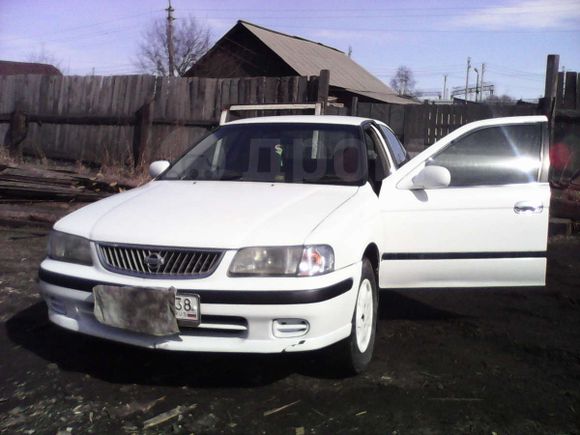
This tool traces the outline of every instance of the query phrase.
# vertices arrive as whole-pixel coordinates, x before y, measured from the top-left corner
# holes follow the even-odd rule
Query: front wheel
[[[360,373],[366,369],[371,360],[373,352],[376,330],[378,303],[378,293],[375,275],[371,264],[369,260],[365,258],[362,262],[362,272],[352,320],[352,328],[350,336],[339,344],[339,353],[340,363],[344,370],[349,374],[356,374]]]

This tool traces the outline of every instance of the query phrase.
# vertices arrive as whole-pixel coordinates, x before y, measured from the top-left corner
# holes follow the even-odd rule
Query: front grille
[[[195,327],[190,327],[186,325],[182,325],[178,323],[180,327],[180,331],[182,335],[197,336],[230,337],[238,337],[242,338],[247,336],[249,328],[247,319],[240,317],[216,315],[204,315],[202,312],[201,319],[201,323]]]
[[[165,278],[169,277],[186,278],[197,278],[209,275],[216,269],[224,251],[214,250],[135,246],[129,246],[105,244],[98,244],[97,248],[101,262],[107,270],[123,274],[144,276],[152,278]]]

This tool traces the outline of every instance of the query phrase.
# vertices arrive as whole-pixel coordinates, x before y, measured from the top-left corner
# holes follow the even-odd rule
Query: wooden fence
[[[122,76],[68,76],[62,77],[37,75],[0,77],[0,145],[19,146],[27,153],[54,158],[102,163],[136,164],[141,159],[174,158],[217,124],[221,110],[232,104],[279,103],[325,101],[328,94],[328,72],[321,71],[321,77],[270,77],[215,79],[209,78],[159,78],[144,75]],[[472,121],[494,117],[538,114],[540,109],[534,105],[495,105],[473,104],[442,105],[430,104],[404,106],[374,103],[358,103],[352,108],[327,106],[326,114],[350,114],[382,120],[392,127],[410,151],[418,152],[460,126]],[[572,100],[577,101],[579,86],[573,87],[571,77],[562,88],[561,102],[570,105]]]
[[[318,90],[318,77],[268,77],[223,79],[201,78],[159,78],[143,75],[121,76],[68,76],[17,75],[0,77],[0,144],[21,148],[24,152],[54,158],[102,163],[134,163],[142,157],[148,160],[158,157],[169,158],[177,156],[219,122],[220,111],[231,104],[282,103],[316,101]]]
[[[576,72],[558,72],[558,80],[556,98],[556,107],[560,110],[580,110],[580,74]]]
[[[383,104],[358,103],[358,115],[381,120],[388,124],[403,141],[406,147],[411,151],[417,152],[422,150],[461,126],[474,121],[496,117],[534,115],[540,113],[537,105],[497,105],[475,104],[458,104],[448,105],[430,104],[399,106]]]

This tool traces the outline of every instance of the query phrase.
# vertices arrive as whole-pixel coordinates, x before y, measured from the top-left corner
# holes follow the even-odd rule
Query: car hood
[[[140,188],[99,201],[75,212],[59,221],[55,226],[57,230],[82,236],[96,241],[129,244],[235,249],[245,246],[270,245],[300,245],[316,226],[337,208],[357,192],[357,186],[339,186],[269,183],[214,181],[154,181]]]

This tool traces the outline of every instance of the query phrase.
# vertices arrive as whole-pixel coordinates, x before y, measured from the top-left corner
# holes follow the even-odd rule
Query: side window
[[[386,140],[393,155],[395,162],[400,166],[408,161],[408,156],[406,151],[396,136],[392,132],[390,129],[384,126],[380,125],[380,129]]]
[[[513,125],[489,127],[478,130],[459,138],[428,161],[426,165],[434,165],[446,167],[451,173],[451,187],[494,185],[530,183],[538,180],[541,163],[542,126],[538,124]]]
[[[371,163],[376,170],[375,170],[377,177],[374,179],[380,180],[384,179],[389,173],[389,164],[385,154],[384,147],[378,136],[378,132],[369,126],[365,128],[365,140],[370,167]]]

